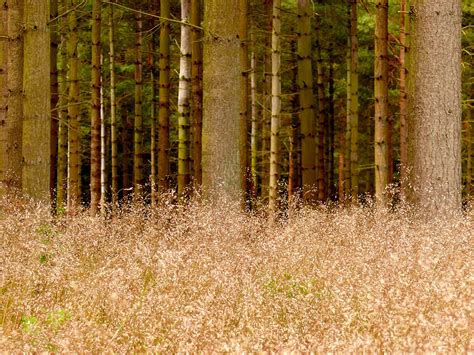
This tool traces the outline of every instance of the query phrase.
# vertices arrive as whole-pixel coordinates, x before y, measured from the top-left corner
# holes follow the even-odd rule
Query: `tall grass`
[[[405,208],[390,212],[367,207],[335,207],[303,208],[292,212],[289,218],[270,225],[260,214],[248,215],[229,204],[206,206],[195,203],[185,207],[169,204],[154,209],[137,206],[129,208],[108,219],[90,217],[86,212],[52,219],[44,207],[3,199],[0,209],[0,351],[122,352],[149,351],[175,352],[180,351],[355,351],[366,350],[389,351],[428,351],[453,352],[474,351],[472,334],[474,313],[473,290],[474,283],[473,254],[474,214],[470,212],[463,216],[432,219],[417,218],[414,210]]]

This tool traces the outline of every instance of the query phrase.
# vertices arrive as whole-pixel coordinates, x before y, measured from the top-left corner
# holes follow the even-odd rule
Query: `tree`
[[[91,71],[91,154],[91,182],[90,186],[91,194],[91,199],[90,210],[92,215],[95,215],[98,211],[101,195],[101,143],[100,139],[101,129],[101,119],[100,110],[101,106],[100,99],[101,81],[100,83],[101,73],[101,0],[94,0],[92,11],[92,57],[91,62],[92,66]]]
[[[297,80],[299,89],[299,115],[301,124],[302,176],[303,199],[306,201],[312,201],[317,197],[315,189],[317,181],[316,177],[315,154],[315,135],[314,116],[313,81],[311,58],[311,20],[310,13],[311,9],[309,0],[298,0],[298,19],[297,23],[298,51],[298,76]]]
[[[247,197],[249,177],[248,135],[249,111],[249,68],[250,66],[248,54],[248,0],[240,0],[240,30],[241,48],[240,57],[241,55],[242,75],[240,86],[241,90],[240,95],[240,167],[241,187],[243,194],[243,203],[245,208],[247,201]]]
[[[358,21],[357,0],[350,0],[350,84],[350,105],[349,109],[350,131],[350,195],[356,200],[359,192],[359,152],[358,154],[359,119],[358,115],[359,109],[358,90],[359,92],[358,53]]]
[[[406,54],[408,50],[408,41],[406,28],[407,8],[406,6],[407,0],[400,0],[400,52],[399,56],[400,66],[400,73],[399,88],[400,92],[399,111],[400,133],[400,184],[402,197],[403,195],[404,197],[407,180],[408,155],[407,140],[408,133],[407,126],[407,103],[406,80],[408,74],[406,64]]]
[[[375,80],[375,89],[374,91],[375,99],[375,183],[376,199],[383,205],[386,201],[385,189],[388,183],[389,171],[389,158],[387,141],[388,135],[388,39],[388,0],[377,0],[376,5],[375,49],[375,68],[374,72]]]
[[[240,107],[238,98],[239,94],[241,71],[240,57],[239,22],[234,20],[235,13],[227,9],[239,9],[239,0],[207,0],[204,7],[204,27],[205,35],[203,45],[203,94],[203,173],[203,189],[206,196],[212,198],[227,197],[237,202],[241,196],[240,179],[239,140],[239,125]]]
[[[8,14],[6,1],[1,5],[0,14],[0,122],[7,122],[8,96],[8,78],[7,74],[8,60]],[[7,150],[6,150],[8,139],[8,130],[6,124],[0,124],[0,183],[4,183],[6,179],[8,156]],[[4,187],[0,186],[0,195],[2,192]]]
[[[50,20],[49,24],[50,28],[50,79],[51,105],[50,147],[50,182],[51,200],[54,207],[56,203],[57,170],[58,154],[58,130],[59,126],[58,113],[59,89],[58,76],[58,67],[57,63],[59,39],[58,22],[58,0],[50,0],[50,12],[49,14]]]
[[[109,3],[109,53],[110,87],[110,111],[111,133],[111,156],[112,190],[112,206],[115,207],[118,201],[118,184],[119,180],[118,169],[118,138],[117,115],[116,86],[115,39],[114,10],[114,5]]]
[[[133,175],[134,195],[135,198],[140,197],[144,183],[143,168],[143,111],[142,102],[143,96],[142,92],[143,82],[142,46],[143,39],[142,38],[142,26],[143,26],[141,13],[137,13],[135,16],[136,27],[135,42],[135,103],[134,131]]]
[[[433,0],[429,2],[416,0],[411,7],[410,19],[413,23],[410,65],[409,106],[409,155],[411,172],[411,200],[424,210],[430,212],[458,211],[461,206],[461,59],[461,0]]]
[[[24,19],[24,57],[23,90],[23,172],[22,177],[23,191],[29,196],[45,202],[50,201],[50,126],[51,122],[50,79],[50,54],[49,45],[50,41],[48,24],[49,18],[49,11],[48,0],[25,0]]]

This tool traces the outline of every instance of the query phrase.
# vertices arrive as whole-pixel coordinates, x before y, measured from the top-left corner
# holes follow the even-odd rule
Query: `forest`
[[[0,44],[0,352],[168,352],[405,351],[473,352],[472,330],[474,205],[473,194],[474,2],[456,0],[82,0],[0,0]]]

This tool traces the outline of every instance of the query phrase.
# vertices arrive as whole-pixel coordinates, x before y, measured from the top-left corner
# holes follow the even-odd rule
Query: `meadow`
[[[207,205],[192,203],[186,206],[167,204],[157,207],[129,206],[109,218],[90,217],[86,211],[52,218],[45,206],[4,199],[0,204],[0,352],[166,352],[203,351],[207,352],[310,351],[474,352],[473,328],[474,314],[473,301],[474,275],[473,260],[474,212],[468,209],[463,216],[424,218],[412,208],[404,205],[389,211],[368,206],[356,207],[323,206],[290,210],[288,217],[270,224],[263,213],[244,213],[231,204]]]

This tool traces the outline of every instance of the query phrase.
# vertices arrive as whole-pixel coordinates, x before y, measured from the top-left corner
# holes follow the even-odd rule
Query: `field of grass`
[[[362,350],[463,352],[473,351],[474,303],[473,297],[474,277],[473,260],[474,212],[468,212],[462,217],[426,219],[416,217],[416,211],[407,208],[389,212],[366,207],[349,208],[325,207],[293,211],[287,219],[271,224],[262,216],[245,214],[228,205],[179,207],[171,204],[154,209],[139,207],[130,208],[111,218],[93,218],[84,213],[52,219],[44,208],[3,200],[0,205],[0,351],[119,352],[153,351],[160,352],[195,351],[358,351]]]

